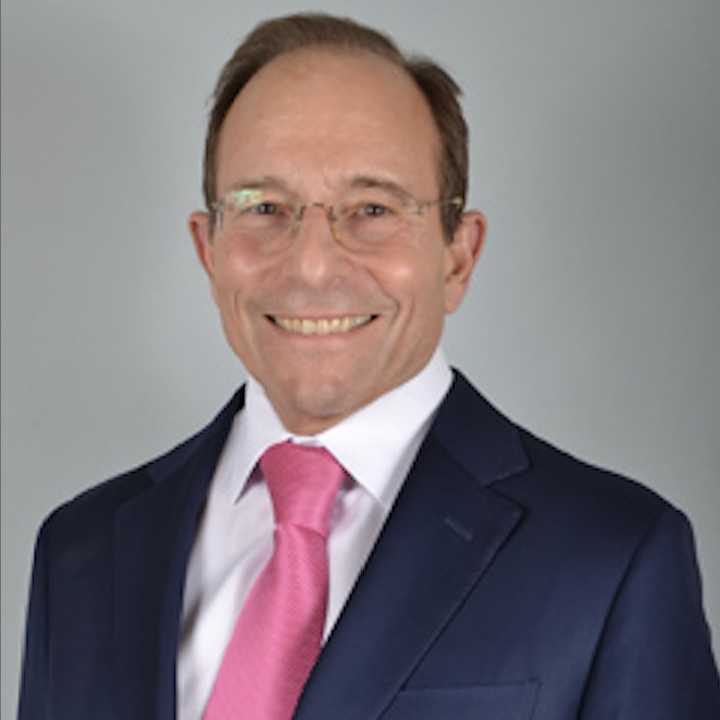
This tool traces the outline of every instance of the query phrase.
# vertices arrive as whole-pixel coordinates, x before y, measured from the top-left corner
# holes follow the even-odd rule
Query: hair
[[[465,201],[468,181],[468,130],[459,101],[461,90],[452,77],[435,62],[426,57],[405,55],[389,36],[349,19],[314,13],[304,13],[268,20],[258,25],[242,42],[222,69],[213,94],[206,138],[203,189],[206,204],[210,209],[217,200],[217,156],[220,133],[225,118],[237,96],[254,75],[274,59],[297,50],[319,47],[350,53],[367,52],[377,55],[402,68],[413,78],[429,105],[440,139],[440,156],[438,160],[439,185],[442,199],[458,197]],[[462,209],[449,204],[443,208],[443,225],[447,238],[452,239]]]

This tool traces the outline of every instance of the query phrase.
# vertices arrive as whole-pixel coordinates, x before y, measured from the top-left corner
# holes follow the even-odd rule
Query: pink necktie
[[[275,514],[274,553],[254,584],[241,612],[227,648],[204,715],[204,720],[289,720],[293,714],[303,688],[320,651],[327,605],[328,583],[327,539],[329,519],[337,492],[346,472],[325,449],[286,442],[272,447],[261,457],[260,466],[270,489]]]

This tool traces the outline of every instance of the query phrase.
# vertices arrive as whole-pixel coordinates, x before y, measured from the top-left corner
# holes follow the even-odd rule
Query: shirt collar
[[[224,462],[231,464],[225,481],[232,484],[227,489],[234,500],[239,499],[261,456],[271,445],[288,440],[326,447],[354,479],[388,510],[410,466],[437,409],[452,383],[452,375],[443,351],[439,346],[430,361],[417,375],[330,428],[312,437],[294,435],[285,428],[259,383],[252,377],[248,378],[244,407],[237,416],[224,451]]]

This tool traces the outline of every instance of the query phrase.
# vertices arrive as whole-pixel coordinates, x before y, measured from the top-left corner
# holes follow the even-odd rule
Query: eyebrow
[[[398,182],[384,177],[363,173],[347,176],[339,182],[340,193],[350,190],[365,189],[374,189],[382,191],[394,196],[405,203],[414,201],[414,196]],[[250,177],[234,182],[229,191],[234,192],[251,189],[280,191],[290,195],[298,195],[286,181],[276,176],[267,175],[258,177]]]
[[[348,189],[375,189],[383,191],[398,198],[400,200],[406,202],[412,201],[413,197],[411,193],[396,181],[377,176],[366,174],[351,176],[347,181],[343,183]]]
[[[272,176],[264,176],[257,178],[247,178],[233,183],[228,192],[234,192],[251,189],[264,190],[279,190],[290,193],[290,189],[287,183],[279,178]]]

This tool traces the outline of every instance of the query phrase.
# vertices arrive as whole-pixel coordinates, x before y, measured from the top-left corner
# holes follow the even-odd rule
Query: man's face
[[[233,235],[221,228],[211,234],[208,214],[197,212],[189,220],[200,259],[207,271],[227,339],[249,372],[260,382],[288,430],[311,435],[329,427],[415,375],[428,362],[439,341],[445,315],[459,306],[481,245],[484,226],[480,213],[465,214],[452,244],[443,237],[440,208],[433,207],[383,242],[352,248],[335,238],[326,214],[319,208],[307,208],[289,243],[271,251],[260,243]],[[323,203],[332,207],[367,184],[391,186],[422,202],[439,199],[438,174],[439,138],[428,106],[411,78],[389,62],[372,55],[306,50],[279,57],[260,71],[238,95],[223,124],[218,148],[217,181],[219,196],[237,188],[273,187],[296,203]]]

